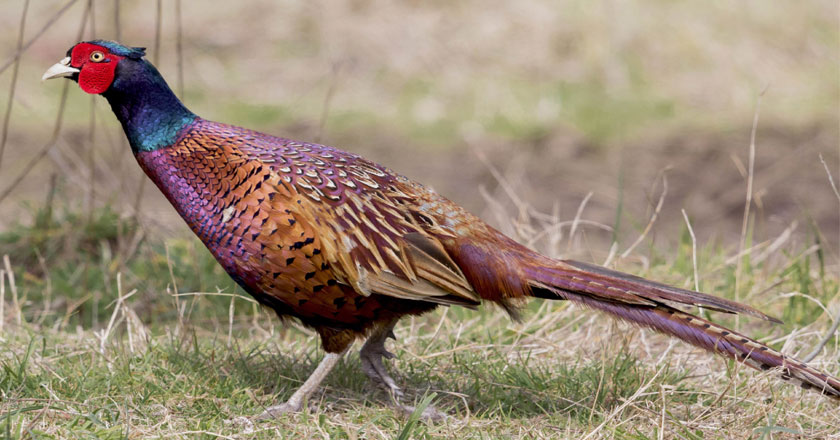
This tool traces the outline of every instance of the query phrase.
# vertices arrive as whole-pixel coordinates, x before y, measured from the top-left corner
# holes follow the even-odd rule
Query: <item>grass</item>
[[[434,404],[452,417],[436,424],[407,416],[389,407],[360,371],[356,353],[344,358],[303,412],[262,423],[251,418],[267,406],[289,397],[323,356],[312,332],[294,325],[285,325],[241,295],[196,239],[160,239],[105,207],[86,217],[63,204],[35,209],[32,224],[18,224],[0,235],[0,254],[10,254],[21,319],[9,299],[12,284],[5,282],[6,305],[0,349],[0,431],[8,438],[414,438],[775,438],[782,434],[824,439],[836,434],[840,422],[829,400],[791,387],[769,375],[761,374],[652,333],[608,320],[603,316],[562,302],[534,301],[527,305],[521,323],[512,323],[502,311],[488,306],[478,311],[454,308],[403,321],[398,327],[392,366],[412,401]],[[808,353],[831,323],[821,306],[836,303],[839,283],[824,255],[787,242],[766,256],[760,242],[742,269],[745,300],[786,320],[778,327],[742,320],[744,330],[789,353]],[[693,270],[690,236],[682,233],[679,248],[666,252],[653,249],[618,262],[628,270],[679,285],[691,283]],[[697,254],[702,288],[732,297],[736,267],[729,248],[701,245]],[[837,375],[836,337],[815,363]],[[196,296],[173,296],[177,292],[204,292]],[[715,315],[715,319],[732,326],[734,320]],[[644,257],[646,269],[632,263]]]
[[[837,315],[840,265],[836,247],[836,205],[816,156],[818,151],[836,164],[838,82],[836,4],[823,0],[807,4],[763,3],[540,0],[525,2],[373,2],[367,1],[278,3],[260,0],[212,5],[183,0],[183,28],[176,28],[171,5],[163,1],[161,53],[154,53],[155,8],[143,2],[96,2],[84,37],[112,38],[147,47],[174,86],[178,64],[184,64],[186,103],[200,115],[265,131],[347,147],[435,186],[515,237],[549,254],[604,262],[611,242],[619,242],[611,263],[630,272],[690,289],[698,281],[701,290],[742,300],[786,321],[780,326],[714,314],[715,321],[739,328],[784,352],[804,357],[817,345]],[[59,142],[7,199],[0,201],[0,302],[0,433],[5,438],[683,438],[840,438],[837,405],[750,369],[568,304],[534,300],[515,324],[500,309],[443,309],[399,324],[391,369],[418,407],[431,402],[452,418],[433,424],[392,410],[360,372],[358,355],[349,353],[301,413],[264,423],[250,418],[291,395],[323,356],[313,333],[260,309],[227,277],[200,243],[185,230],[164,199],[147,183],[141,216],[134,218],[139,173],[106,104],[72,89]],[[79,1],[22,55],[13,103],[0,95],[0,108],[13,104],[0,178],[2,191],[48,137],[61,87],[36,80],[73,43],[86,2]],[[742,220],[745,139],[758,95],[765,88],[756,157],[754,210],[748,220],[744,255],[722,241],[736,235]],[[648,189],[663,168],[672,165],[670,194],[657,224],[626,259],[619,256],[644,228],[657,191]],[[22,1],[0,0],[0,45],[6,58],[17,43]],[[28,41],[65,0],[30,2],[24,37]],[[840,337],[834,336],[813,364],[837,376]],[[593,196],[576,229],[566,222],[590,190]],[[502,170],[495,174],[475,163],[470,147]],[[684,208],[698,233],[694,244],[677,211]],[[184,58],[176,57],[175,32],[183,32]],[[506,192],[552,214],[538,213]],[[483,201],[472,188],[490,186]]]

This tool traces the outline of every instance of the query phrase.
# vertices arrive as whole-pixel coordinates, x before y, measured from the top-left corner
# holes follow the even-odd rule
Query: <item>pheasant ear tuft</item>
[[[146,55],[146,48],[144,47],[132,47],[131,54],[128,58],[133,58],[137,59],[141,58]]]

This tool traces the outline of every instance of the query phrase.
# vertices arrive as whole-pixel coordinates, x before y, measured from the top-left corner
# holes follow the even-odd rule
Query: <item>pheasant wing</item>
[[[241,145],[240,150],[251,160],[258,160],[277,174],[284,193],[292,194],[293,202],[284,204],[299,221],[304,222],[313,229],[326,260],[338,281],[351,286],[362,295],[379,294],[406,299],[476,307],[481,300],[457,265],[451,258],[437,238],[428,233],[417,218],[408,180],[380,166],[353,154],[321,145],[297,143],[274,137],[277,142],[267,147],[263,142]]]
[[[403,212],[394,199],[405,195],[387,191],[345,192],[343,202],[330,203],[314,200],[306,195],[301,196],[300,210],[296,213],[314,226],[327,260],[338,278],[365,296],[374,293],[406,299],[472,306],[480,304],[480,298],[436,238],[428,234],[418,225],[411,221],[410,215]],[[305,188],[297,187],[304,194],[308,194]]]

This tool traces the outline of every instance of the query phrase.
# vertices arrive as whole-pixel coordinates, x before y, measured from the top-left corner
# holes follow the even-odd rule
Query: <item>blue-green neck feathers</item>
[[[116,55],[126,56],[117,66],[113,83],[103,95],[108,101],[121,124],[135,154],[141,151],[151,151],[170,146],[175,142],[178,132],[198,118],[180,102],[154,66],[142,58],[143,52],[141,48],[130,48],[111,42],[96,42],[105,46]]]

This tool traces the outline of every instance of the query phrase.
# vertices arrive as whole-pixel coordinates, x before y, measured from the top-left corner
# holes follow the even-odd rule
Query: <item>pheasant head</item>
[[[150,151],[172,145],[181,129],[195,120],[196,116],[185,107],[171,90],[155,67],[144,58],[145,48],[125,46],[115,42],[100,40],[77,43],[67,51],[67,56],[47,70],[43,76],[43,80],[63,77],[76,81],[82,90],[91,94],[99,94],[106,98],[123,127],[133,151]]]

